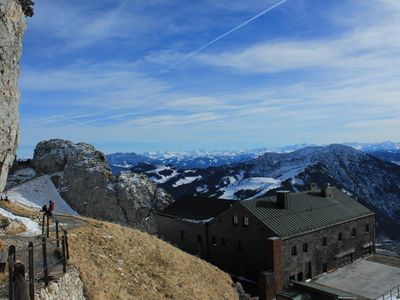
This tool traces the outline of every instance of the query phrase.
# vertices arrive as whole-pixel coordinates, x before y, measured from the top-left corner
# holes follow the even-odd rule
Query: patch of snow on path
[[[9,189],[5,193],[10,200],[20,204],[31,208],[40,210],[44,204],[48,205],[50,199],[55,203],[55,213],[64,213],[72,215],[78,215],[78,213],[71,208],[66,202],[59,194],[56,188],[48,175],[45,175],[26,182],[16,187]]]
[[[39,225],[34,221],[29,218],[18,216],[2,208],[0,208],[0,214],[10,219],[17,220],[21,222],[26,226],[27,230],[19,235],[26,236],[33,236],[41,234],[41,229]]]

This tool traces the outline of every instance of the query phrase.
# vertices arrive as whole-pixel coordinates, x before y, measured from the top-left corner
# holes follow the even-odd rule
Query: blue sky
[[[279,2],[275,0],[204,0],[200,1],[166,0],[78,0],[39,0],[35,5],[35,16],[28,20],[28,28],[24,38],[24,51],[21,63],[21,131],[19,157],[29,157],[38,141],[54,138],[60,138],[91,143],[104,152],[170,150],[179,151],[195,149],[221,150],[279,146],[299,143],[368,142],[400,139],[400,1],[396,0],[289,0],[197,53],[206,44]]]

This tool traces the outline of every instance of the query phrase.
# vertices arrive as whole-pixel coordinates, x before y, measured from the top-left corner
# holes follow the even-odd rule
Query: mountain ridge
[[[156,165],[173,165],[174,167],[186,169],[189,168],[206,168],[216,166],[220,166],[245,162],[256,158],[265,153],[288,153],[311,147],[323,147],[329,145],[319,145],[304,143],[280,147],[272,147],[258,148],[246,150],[218,151],[196,150],[179,152],[173,151],[167,151],[145,152],[140,154],[133,152],[120,152],[108,154],[107,158],[114,174],[118,174],[121,171],[126,170],[140,163],[144,162]],[[380,143],[340,143],[335,145],[342,145],[349,146],[355,149],[360,150],[366,153],[372,154],[381,159],[391,161],[400,164],[400,143],[387,141]]]
[[[305,190],[310,182],[315,182],[320,185],[328,182],[352,195],[377,213],[378,227],[380,234],[388,234],[400,239],[400,235],[396,233],[400,227],[400,166],[380,159],[351,147],[339,144],[333,144],[326,146],[314,146],[287,153],[266,153],[250,161],[224,166],[183,170],[170,166],[142,164],[132,168],[132,172],[144,173],[174,197],[178,198],[187,195],[241,200],[257,198],[274,194],[276,190],[284,188],[295,192]]]

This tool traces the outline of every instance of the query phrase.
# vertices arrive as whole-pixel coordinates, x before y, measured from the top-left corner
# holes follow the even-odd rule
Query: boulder
[[[37,173],[49,175],[62,196],[72,208],[82,215],[110,221],[153,232],[156,228],[155,213],[172,202],[172,198],[144,175],[139,175],[129,172],[122,173],[117,177],[112,175],[111,170],[104,154],[91,145],[84,143],[75,144],[69,141],[58,139],[38,143],[31,164]]]

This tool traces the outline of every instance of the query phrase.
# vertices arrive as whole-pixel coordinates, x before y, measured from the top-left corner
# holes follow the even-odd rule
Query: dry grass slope
[[[212,265],[186,253],[152,236],[133,229],[109,223],[92,220],[88,220],[87,226],[71,230],[70,239],[70,248],[71,258],[70,263],[78,267],[85,287],[85,292],[89,299],[189,299],[226,299],[233,300],[238,298],[235,288],[229,276]]]
[[[39,219],[42,215],[42,213],[38,211],[28,208],[13,202],[0,201],[0,207],[1,207],[14,213],[21,216],[30,218],[35,219]]]

